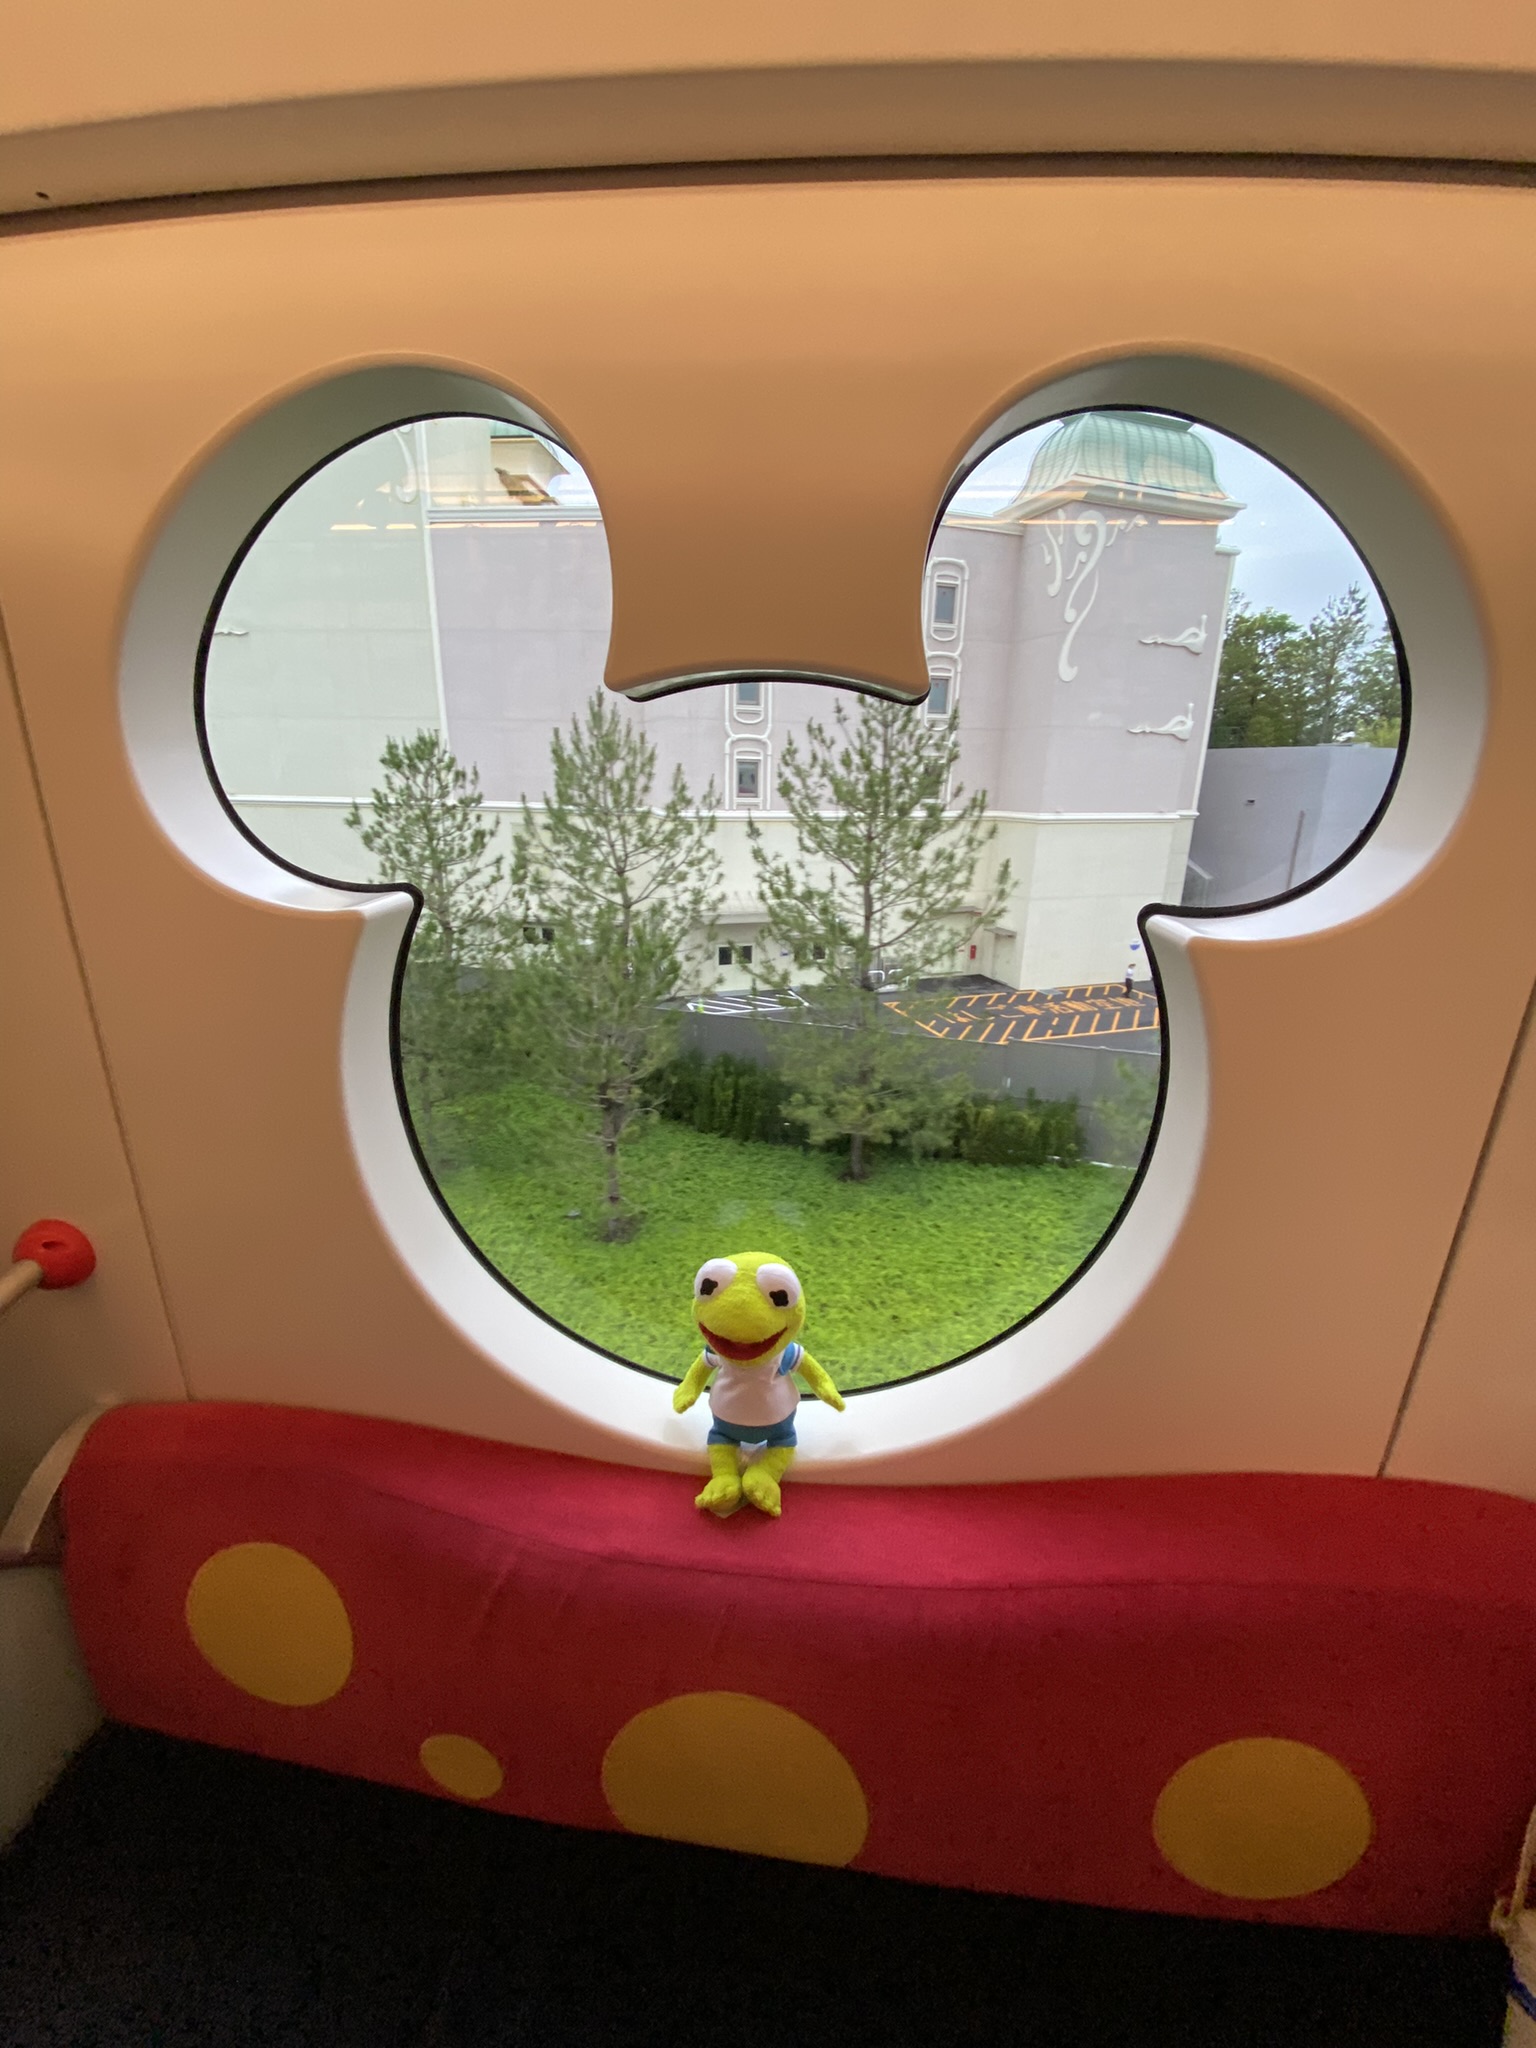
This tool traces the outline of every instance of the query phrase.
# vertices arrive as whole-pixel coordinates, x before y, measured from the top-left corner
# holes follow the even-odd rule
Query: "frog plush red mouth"
[[[787,1331],[787,1325],[766,1339],[755,1343],[737,1342],[720,1336],[701,1323],[699,1327],[705,1342],[714,1353],[729,1362],[746,1363],[765,1357],[783,1342]]]

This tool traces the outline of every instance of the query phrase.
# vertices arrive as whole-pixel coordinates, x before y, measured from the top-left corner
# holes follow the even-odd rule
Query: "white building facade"
[[[1136,915],[1148,901],[1180,901],[1200,789],[1233,562],[1219,531],[1240,507],[1221,490],[1211,448],[1181,421],[1138,413],[1076,415],[1040,445],[1020,495],[996,515],[942,521],[920,592],[932,693],[916,716],[951,721],[960,739],[959,783],[984,790],[995,830],[987,868],[1008,859],[1013,880],[1003,912],[953,967],[1036,989],[1118,980],[1135,961]],[[545,787],[550,740],[601,687],[612,604],[601,512],[567,492],[558,455],[532,436],[469,419],[401,429],[348,450],[276,511],[235,574],[211,638],[204,697],[210,749],[225,790],[255,835],[295,865],[339,879],[377,878],[345,815],[377,782],[386,740],[434,728],[478,775],[488,808],[508,832],[525,796],[536,811]],[[763,962],[747,818],[788,847],[792,831],[776,786],[785,743],[815,718],[829,725],[840,691],[767,677],[625,707],[656,747],[663,779],[679,766],[701,803],[711,786],[727,889],[718,933],[724,986],[746,986]]]

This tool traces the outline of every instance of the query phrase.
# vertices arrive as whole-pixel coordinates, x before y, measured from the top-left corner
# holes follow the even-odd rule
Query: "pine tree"
[[[950,723],[928,719],[918,707],[864,698],[854,719],[838,704],[833,732],[811,721],[803,751],[788,740],[780,760],[778,787],[796,828],[796,855],[773,855],[755,820],[748,824],[759,889],[767,911],[762,951],[787,950],[788,965],[762,982],[784,994],[808,972],[818,984],[807,992],[812,1014],[780,1032],[782,1069],[793,1088],[786,1114],[805,1125],[813,1143],[848,1141],[847,1179],[868,1178],[868,1147],[899,1138],[919,1152],[945,1141],[956,1106],[969,1090],[965,1076],[935,1071],[930,1044],[880,994],[893,970],[909,976],[952,968],[979,927],[998,916],[1010,882],[1006,862],[989,888],[978,889],[978,868],[996,829],[985,821],[986,792],[950,791],[960,743]]]
[[[645,1112],[647,1084],[678,1051],[681,1015],[663,1005],[678,994],[691,946],[707,935],[720,900],[720,869],[713,845],[716,793],[712,785],[696,804],[678,768],[663,803],[655,805],[656,753],[632,717],[599,695],[552,741],[549,791],[538,814],[525,799],[511,869],[512,891],[524,919],[522,956],[513,982],[519,1041],[542,1084],[581,1108],[600,1153],[603,1173],[601,1236],[612,1242],[630,1236],[637,1224],[622,1185],[621,1148]]]
[[[485,819],[477,771],[464,769],[436,731],[422,730],[409,740],[389,740],[381,757],[382,781],[370,794],[367,816],[354,804],[345,821],[374,856],[380,880],[413,884],[423,903],[402,981],[398,1041],[408,1097],[430,1150],[434,1110],[450,1096],[489,1087],[499,1075],[500,975],[509,947],[505,863],[492,851],[494,832]]]
[[[1395,704],[1397,693],[1396,658],[1386,636],[1373,631],[1366,592],[1354,585],[1343,597],[1329,600],[1309,623],[1302,636],[1311,744],[1334,744],[1354,739],[1360,724],[1377,724],[1387,709],[1381,698],[1384,681]]]

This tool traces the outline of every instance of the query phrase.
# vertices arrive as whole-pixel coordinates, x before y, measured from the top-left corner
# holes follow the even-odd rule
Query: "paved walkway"
[[[1160,1011],[1153,991],[1138,991],[1127,997],[1120,982],[1040,990],[901,993],[886,998],[891,1008],[935,1039],[1001,1045],[1015,1043],[1075,1040],[1139,1039],[1139,1048],[1148,1045],[1160,1026]],[[782,1016],[810,1005],[798,994],[785,1001],[762,992],[718,992],[688,1001],[686,1007],[695,1013],[716,1016]]]
[[[1153,991],[1137,991],[1127,997],[1121,983],[1102,983],[1044,990],[1024,990],[942,996],[902,995],[891,999],[892,1007],[924,1031],[939,1039],[1003,1045],[1011,1043],[1142,1037],[1142,1042],[1160,1027],[1160,1011]]]

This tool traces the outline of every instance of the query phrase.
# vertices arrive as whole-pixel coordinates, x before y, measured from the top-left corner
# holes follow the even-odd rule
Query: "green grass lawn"
[[[469,1235],[517,1288],[572,1331],[639,1364],[680,1378],[698,1351],[691,1314],[692,1277],[704,1259],[741,1250],[770,1251],[795,1266],[807,1293],[806,1342],[843,1389],[873,1386],[949,1362],[1016,1323],[1068,1277],[1101,1238],[1123,1200],[1130,1173],[1100,1166],[1017,1168],[883,1158],[866,1184],[843,1183],[835,1156],[706,1135],[667,1121],[651,1121],[623,1152],[626,1191],[645,1220],[632,1240],[611,1246],[594,1235],[598,1183],[593,1152],[562,1106],[527,1089],[511,1089],[439,1116],[438,1177],[445,1196]]]

